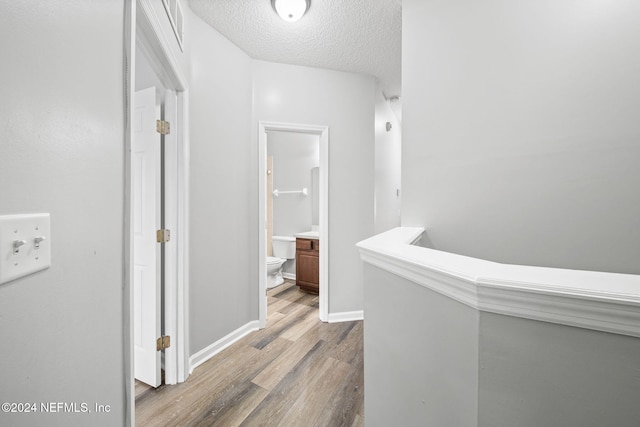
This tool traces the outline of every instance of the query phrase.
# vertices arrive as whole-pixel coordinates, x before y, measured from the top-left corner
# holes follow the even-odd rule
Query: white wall
[[[407,0],[403,2],[403,185],[402,224],[424,226],[434,248],[501,262],[640,274],[640,101],[640,24],[640,3],[623,0],[595,1],[546,0],[531,2],[511,2],[502,0],[430,2]]]
[[[254,104],[254,134],[252,150],[254,188],[252,195],[257,201],[257,162],[258,156],[257,121],[271,121],[329,126],[329,314],[362,310],[362,277],[361,266],[355,243],[373,234],[374,154],[374,109],[375,83],[372,77],[361,75],[304,67],[253,60]],[[255,251],[255,263],[259,254]]]
[[[189,11],[188,18],[190,44],[187,52],[190,59],[190,142],[191,146],[190,195],[190,347],[192,355],[258,317],[257,268],[250,268],[252,249],[257,246],[257,236],[249,236],[253,230],[250,215],[258,206],[250,194],[257,170],[250,161],[257,144],[251,137],[252,91],[251,61],[248,56]]]
[[[273,182],[274,190],[286,191],[299,190],[306,187],[309,195],[303,196],[298,194],[292,195],[283,195],[273,198],[274,221],[273,228],[273,235],[293,236],[294,234],[311,230],[312,218],[311,168],[319,166],[319,137],[315,135],[286,132],[268,132],[267,154],[273,157]]]
[[[553,427],[612,426],[636,427],[640,418],[640,382],[637,375],[640,369],[640,338],[480,311],[409,280],[366,263],[363,276],[366,282],[364,343],[365,359],[365,417],[368,426],[385,426],[530,427],[546,426]],[[437,286],[445,279],[435,272],[427,274]]]
[[[378,88],[376,97],[375,112],[375,233],[378,234],[401,225],[400,216],[401,199],[399,193],[401,186],[401,125],[393,111],[389,102],[384,97],[382,93]],[[392,127],[388,132],[386,128],[386,123],[390,123]]]
[[[637,427],[640,419],[640,383],[637,374],[640,370],[640,338],[488,313],[481,311],[479,327],[479,377],[478,426],[507,427],[536,427],[540,426],[561,427],[604,426]]]
[[[367,425],[372,427],[399,426],[437,426],[478,427],[478,312],[472,308],[410,281],[366,263],[364,269],[364,279],[366,284],[364,340],[365,364],[365,417]]]
[[[121,1],[20,2],[1,0],[0,7],[3,24],[0,28],[0,41],[3,57],[0,69],[0,194],[0,215],[36,212],[51,212],[52,268],[0,286],[0,402],[37,402],[64,402],[111,405],[110,413],[0,414],[0,424],[16,426],[123,425],[125,420],[124,345],[123,331],[124,135],[123,29],[125,4]]]

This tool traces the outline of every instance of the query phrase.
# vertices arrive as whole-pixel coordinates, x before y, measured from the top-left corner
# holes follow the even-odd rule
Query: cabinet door
[[[298,263],[296,267],[296,276],[297,280],[305,284],[312,285],[317,285],[319,282],[319,260],[316,255],[303,252],[298,252]]]

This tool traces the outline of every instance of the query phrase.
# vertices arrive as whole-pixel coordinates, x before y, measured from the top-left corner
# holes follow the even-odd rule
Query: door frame
[[[258,173],[258,198],[259,210],[257,227],[259,258],[258,266],[259,270],[259,284],[258,288],[259,302],[259,328],[265,328],[267,318],[267,306],[266,283],[267,279],[266,258],[266,227],[266,193],[267,189],[266,182],[267,132],[274,131],[311,134],[319,136],[320,161],[319,180],[319,208],[320,248],[319,319],[324,322],[328,322],[329,280],[329,260],[328,256],[329,240],[329,193],[328,189],[329,161],[329,127],[322,125],[309,125],[263,121],[259,121],[258,126],[259,162]]]
[[[171,346],[165,350],[165,384],[174,384],[185,381],[189,374],[188,296],[189,284],[188,264],[189,260],[188,244],[189,228],[189,180],[188,85],[179,62],[164,31],[160,20],[150,0],[129,0],[125,12],[125,75],[124,87],[126,99],[125,130],[125,155],[124,188],[125,196],[124,261],[123,319],[124,333],[125,411],[125,425],[135,426],[135,386],[133,330],[133,237],[130,230],[133,220],[132,197],[132,169],[131,152],[132,130],[132,102],[135,89],[135,59],[139,49],[144,49],[144,54],[165,88],[175,91],[175,107],[168,109],[176,112],[171,125],[172,136],[164,141],[172,140],[165,146],[165,228],[171,229],[171,241],[165,245],[165,303],[163,309],[165,317],[165,333],[171,334]]]

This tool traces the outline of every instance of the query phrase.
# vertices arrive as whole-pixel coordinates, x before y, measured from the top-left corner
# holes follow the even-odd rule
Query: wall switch
[[[50,215],[48,213],[40,214],[0,215],[0,284],[8,282],[33,273],[50,267],[51,261]]]

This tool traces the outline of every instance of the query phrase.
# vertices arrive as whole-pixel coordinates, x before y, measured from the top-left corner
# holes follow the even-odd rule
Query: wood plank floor
[[[250,334],[197,368],[185,383],[153,389],[138,388],[136,400],[136,426],[147,426],[364,426],[363,365],[363,346],[362,321],[325,324],[318,320],[318,296],[301,292],[290,280],[283,285],[268,291],[268,319],[266,328]]]

